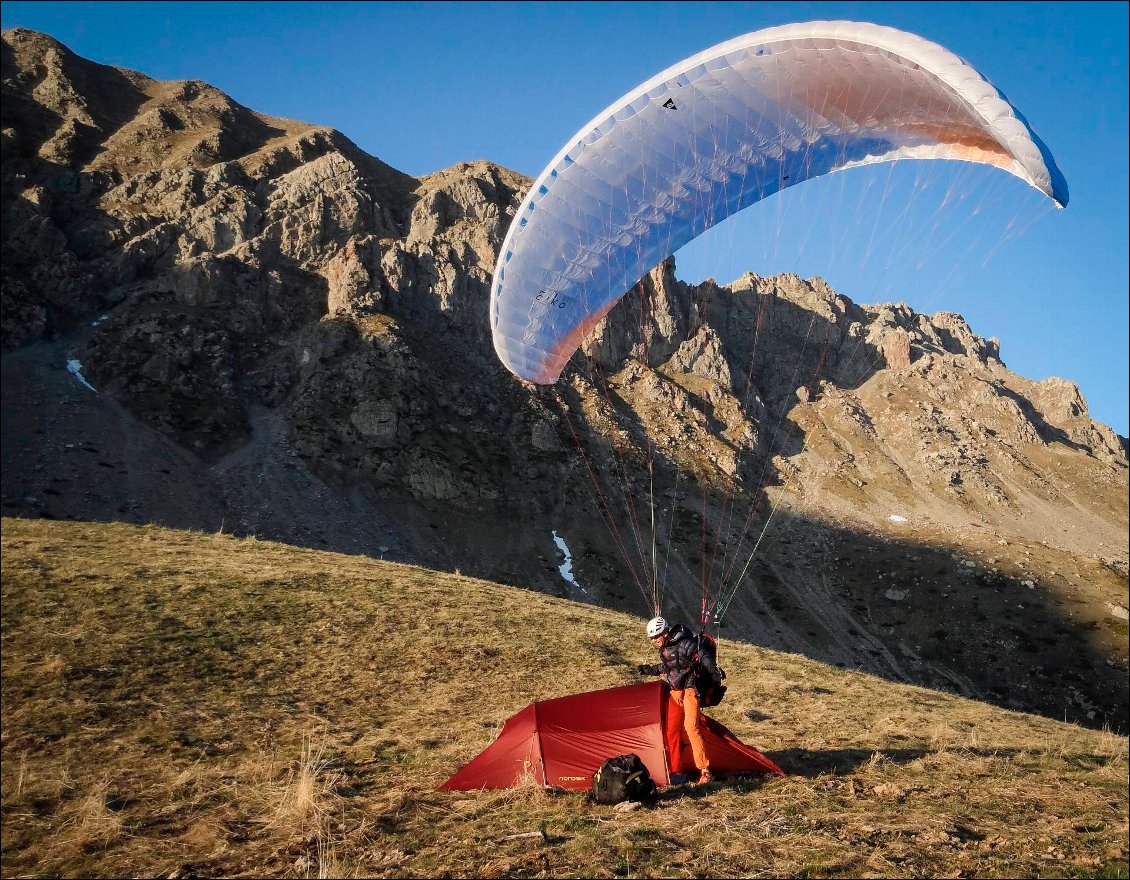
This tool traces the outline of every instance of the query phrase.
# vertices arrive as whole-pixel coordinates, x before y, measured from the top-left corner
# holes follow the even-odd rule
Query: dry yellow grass
[[[716,717],[791,772],[787,778],[731,780],[700,790],[669,788],[655,810],[621,813],[532,785],[501,792],[445,793],[435,787],[494,738],[504,720],[532,700],[635,681],[633,664],[651,659],[639,618],[441,572],[245,539],[121,525],[3,519],[2,815],[3,876],[550,876],[554,877],[705,876],[1127,876],[1127,739],[722,640],[731,689]]]

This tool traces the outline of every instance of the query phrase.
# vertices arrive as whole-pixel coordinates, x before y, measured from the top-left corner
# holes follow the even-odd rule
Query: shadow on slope
[[[823,521],[779,514],[724,619],[721,634],[777,650],[801,654],[823,662],[980,699],[1005,707],[1124,732],[1128,727],[1128,709],[1125,625],[1109,613],[1105,603],[1125,592],[1125,578],[1098,562],[1070,557],[1034,543],[1027,546],[1025,569],[1009,559],[997,558],[1000,547],[970,539],[960,550],[939,538],[870,534]],[[684,615],[697,620],[699,587],[689,587],[679,597]]]

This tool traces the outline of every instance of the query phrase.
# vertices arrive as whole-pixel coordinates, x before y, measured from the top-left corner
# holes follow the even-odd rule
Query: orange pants
[[[692,768],[685,765],[685,758],[683,752],[683,733],[690,744],[695,767],[701,771],[709,769],[709,761],[702,734],[703,720],[697,692],[693,687],[683,690],[670,690],[670,702],[668,702],[665,734],[670,758],[670,772],[684,772]]]

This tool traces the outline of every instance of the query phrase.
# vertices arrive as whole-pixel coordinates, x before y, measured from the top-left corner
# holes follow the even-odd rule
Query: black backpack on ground
[[[657,788],[647,768],[637,754],[628,754],[606,759],[594,774],[592,782],[592,795],[596,803],[610,805],[629,800],[652,805],[658,798]]]
[[[722,682],[725,677],[725,672],[717,666],[717,642],[709,633],[701,632],[698,638],[698,648],[694,660],[694,683],[699,699],[700,707],[705,708],[716,706],[722,701],[727,688]],[[719,671],[717,676],[711,675],[699,662],[699,657],[706,653],[714,662],[715,668]]]

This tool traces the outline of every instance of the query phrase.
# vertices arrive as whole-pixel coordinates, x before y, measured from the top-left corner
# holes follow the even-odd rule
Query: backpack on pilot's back
[[[698,648],[694,658],[694,683],[699,699],[700,707],[707,708],[718,705],[722,700],[727,690],[727,686],[722,683],[726,673],[717,664],[717,642],[709,633],[701,632],[698,637]],[[705,654],[709,656],[718,672],[717,676],[711,675],[699,661],[700,657]]]
[[[592,782],[592,796],[597,803],[609,805],[629,800],[652,805],[658,798],[657,788],[647,768],[637,754],[628,754],[606,759],[594,774]]]

